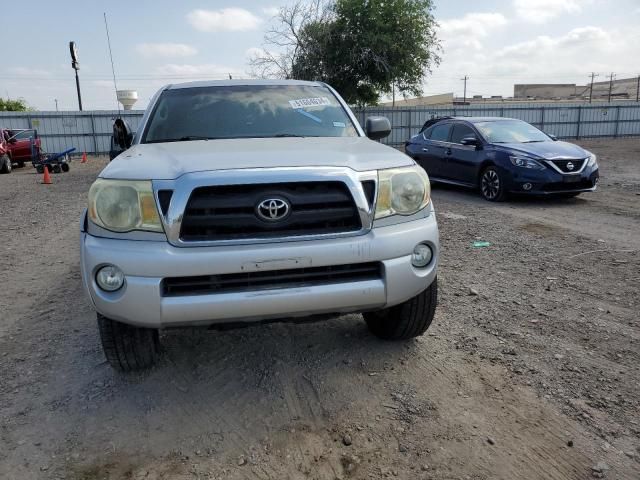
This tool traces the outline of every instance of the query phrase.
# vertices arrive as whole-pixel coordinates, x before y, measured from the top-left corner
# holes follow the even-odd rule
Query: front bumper
[[[597,167],[587,167],[580,174],[561,174],[548,168],[541,171],[530,170],[526,169],[508,170],[506,174],[507,180],[507,188],[511,193],[541,195],[550,195],[564,193],[574,193],[594,191],[596,190],[599,178],[599,171]]]
[[[360,236],[321,240],[249,245],[187,248],[174,247],[167,242],[120,240],[94,236],[81,232],[81,263],[84,285],[97,311],[108,318],[139,326],[157,328],[255,321],[272,318],[300,317],[316,314],[357,312],[393,306],[408,300],[427,288],[435,278],[439,249],[438,232],[435,214],[432,210],[428,216],[410,222],[375,228]],[[162,293],[162,279],[168,277],[240,273],[250,271],[286,269],[295,261],[311,266],[343,265],[368,262],[382,262],[382,275],[380,279],[323,285],[224,293],[166,297]],[[119,290],[111,293],[100,290],[95,281],[95,272],[104,264],[115,264],[125,273],[125,285]],[[416,244],[428,243],[434,253],[433,259],[427,267],[418,269],[411,265],[411,255]]]

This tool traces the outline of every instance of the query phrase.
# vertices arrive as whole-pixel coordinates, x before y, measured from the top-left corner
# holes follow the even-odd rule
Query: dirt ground
[[[579,142],[598,154],[602,179],[599,191],[570,200],[517,199],[497,205],[482,201],[475,192],[437,186],[433,193],[441,232],[442,254],[439,274],[440,302],[434,323],[426,335],[409,343],[387,343],[370,336],[358,314],[315,324],[279,324],[229,331],[174,331],[163,335],[164,353],[158,366],[143,374],[119,375],[106,364],[99,343],[94,313],[81,288],[78,252],[78,224],[88,188],[107,160],[89,157],[89,165],[73,164],[70,173],[53,176],[53,185],[45,186],[31,168],[0,176],[0,428],[0,479],[382,479],[639,479],[640,468],[640,139]],[[478,238],[492,243],[488,248],[472,248]]]

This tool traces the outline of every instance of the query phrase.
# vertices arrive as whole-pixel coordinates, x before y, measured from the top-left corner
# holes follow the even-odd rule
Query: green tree
[[[14,100],[8,99],[4,99],[0,98],[0,111],[28,111],[29,107],[24,99],[18,99]]]
[[[265,44],[280,51],[276,69],[272,61],[276,54],[267,51],[253,59],[252,66],[263,66],[258,75],[325,81],[335,87],[349,103],[359,105],[376,104],[380,95],[396,91],[403,95],[421,95],[424,78],[439,61],[440,45],[436,35],[437,24],[432,14],[433,6],[432,0],[337,0],[324,4],[317,2],[310,4],[297,3],[292,7],[283,7],[277,19],[278,25],[265,36]]]

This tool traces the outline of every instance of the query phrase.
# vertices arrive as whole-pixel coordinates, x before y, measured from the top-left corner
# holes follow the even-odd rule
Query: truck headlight
[[[426,172],[419,165],[410,167],[378,170],[378,193],[376,202],[375,219],[382,218],[393,215],[410,215],[416,213],[426,207],[430,200],[430,184]]]
[[[163,230],[154,198],[151,181],[108,180],[104,179],[99,179],[94,182],[89,191],[89,205],[88,209],[89,217],[93,223],[105,229],[116,232],[128,232],[134,230],[140,230],[156,232],[162,232]]]
[[[545,167],[539,162],[531,158],[523,156],[516,155],[514,156],[509,156],[510,160],[513,165],[525,168],[537,170],[543,170]]]

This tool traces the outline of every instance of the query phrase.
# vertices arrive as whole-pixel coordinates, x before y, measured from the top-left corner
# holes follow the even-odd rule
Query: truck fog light
[[[96,282],[100,288],[108,292],[112,292],[121,288],[124,283],[124,273],[117,267],[113,265],[106,265],[98,270],[96,274]]]
[[[421,243],[415,246],[412,256],[412,265],[416,267],[421,268],[427,266],[431,261],[433,257],[433,252],[430,246]]]
[[[528,191],[532,189],[532,184],[530,183],[524,183],[522,186],[523,190]]]

